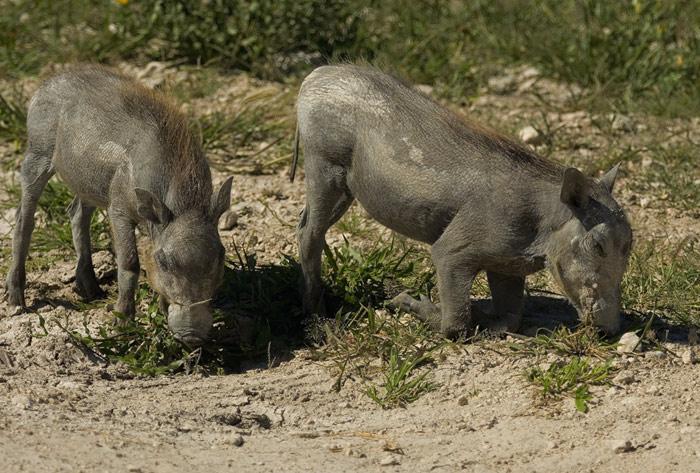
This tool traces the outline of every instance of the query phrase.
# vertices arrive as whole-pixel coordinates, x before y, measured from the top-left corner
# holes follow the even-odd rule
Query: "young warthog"
[[[436,268],[441,306],[402,294],[393,299],[394,305],[426,321],[446,336],[455,337],[477,324],[495,331],[516,331],[521,323],[525,276],[547,266],[584,321],[590,321],[611,335],[620,330],[620,287],[633,236],[623,211],[611,195],[619,164],[598,180],[589,179],[573,168],[564,168],[541,157],[526,146],[463,119],[399,80],[367,68],[342,65],[316,68],[303,82],[298,99],[298,118],[295,150],[301,141],[305,158],[307,198],[297,230],[303,274],[303,303],[306,312],[323,312],[320,272],[321,257],[326,230],[342,216],[355,197],[375,220],[404,235],[432,245],[431,254]],[[492,309],[488,315],[471,310],[469,297],[473,280],[480,270],[486,270],[492,297]],[[293,180],[296,156],[290,173]]]
[[[210,169],[203,153],[188,128],[184,117],[158,94],[115,72],[96,66],[88,66],[58,75],[41,85],[30,101],[27,120],[28,150],[21,168],[22,198],[17,212],[13,244],[13,260],[5,285],[10,305],[24,306],[25,267],[38,199],[47,181],[56,171],[76,196],[69,207],[74,245],[78,255],[76,286],[89,299],[102,294],[93,271],[89,231],[91,216],[97,206],[106,207],[111,221],[118,267],[118,298],[114,309],[128,317],[134,317],[139,265],[135,234],[137,224],[148,235],[150,242],[145,252],[145,267],[152,287],[169,301],[168,324],[176,336],[187,343],[196,344],[205,339],[213,321],[208,302],[223,278],[224,252],[217,229],[217,221],[230,204],[231,177],[213,196]]]

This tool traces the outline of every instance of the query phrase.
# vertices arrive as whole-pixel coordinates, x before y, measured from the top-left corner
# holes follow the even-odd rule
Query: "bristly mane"
[[[117,82],[117,97],[123,111],[126,115],[142,122],[152,128],[162,148],[164,161],[162,172],[171,177],[166,193],[172,197],[166,202],[176,214],[195,208],[208,209],[212,193],[210,172],[205,156],[198,143],[197,139],[189,129],[186,117],[160,93],[142,85],[132,78],[111,69],[96,65],[77,69],[72,72],[89,85],[94,74],[113,77]],[[166,194],[160,198],[166,199]]]

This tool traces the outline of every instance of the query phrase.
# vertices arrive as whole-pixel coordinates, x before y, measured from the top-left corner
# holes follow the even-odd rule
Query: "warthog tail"
[[[298,159],[299,141],[299,129],[298,124],[295,131],[294,146],[293,155],[293,159],[290,172],[290,181],[293,182],[294,180],[296,167]]]

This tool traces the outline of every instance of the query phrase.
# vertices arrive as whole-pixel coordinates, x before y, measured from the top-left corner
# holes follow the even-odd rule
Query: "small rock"
[[[618,374],[613,380],[614,383],[622,385],[627,385],[632,383],[636,381],[634,373],[630,370],[621,370]]]
[[[244,440],[242,436],[240,434],[236,434],[231,440],[231,444],[237,447],[239,447],[243,445],[244,444]]]
[[[19,394],[12,397],[11,403],[16,406],[23,409],[27,409],[34,404],[34,400],[27,395]]]
[[[612,442],[612,450],[616,453],[624,453],[633,450],[633,447],[631,441],[626,439],[619,439],[621,440],[616,440]]]
[[[528,125],[520,130],[518,133],[519,138],[524,142],[528,144],[535,145],[539,145],[543,143],[543,136],[532,126]]]
[[[380,460],[379,464],[382,466],[389,466],[398,465],[400,464],[399,460],[396,456],[392,455],[388,455]]]
[[[218,226],[220,230],[227,231],[233,229],[237,224],[239,217],[237,213],[231,210],[226,210],[219,220],[219,224]]]
[[[361,458],[365,458],[366,456],[365,454],[349,447],[345,448],[343,452],[345,456],[352,457]]]
[[[653,351],[645,353],[645,358],[649,360],[651,360],[662,361],[667,359],[667,356],[665,352],[657,350],[658,351]]]
[[[432,86],[425,84],[419,84],[414,87],[422,93],[429,96],[432,95],[433,91],[434,90]]]
[[[635,333],[631,332],[627,332],[621,336],[617,350],[620,353],[632,353],[635,349],[636,346],[638,350],[638,346],[640,339]]]
[[[465,395],[464,395],[459,398],[458,397],[457,403],[459,406],[463,406],[468,405],[469,401],[469,397]]]
[[[637,129],[636,123],[629,117],[625,115],[617,114],[610,114],[608,117],[611,122],[611,126],[613,130],[628,133],[636,133]]]
[[[554,449],[558,448],[558,444],[557,443],[553,441],[549,441],[547,444],[547,448],[550,449]]]
[[[142,469],[139,467],[132,465],[128,465],[127,467],[127,471],[130,473],[142,473]]]
[[[696,352],[694,348],[689,348],[682,353],[681,358],[682,362],[685,364],[691,364],[696,363],[699,361]]]
[[[491,77],[488,81],[488,88],[495,93],[500,95],[504,95],[509,93],[515,90],[517,86],[517,80],[515,76],[509,75],[499,76]]]

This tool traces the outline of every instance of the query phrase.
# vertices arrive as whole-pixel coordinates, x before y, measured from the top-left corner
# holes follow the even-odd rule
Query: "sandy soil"
[[[626,374],[608,387],[593,387],[589,412],[578,413],[571,398],[545,402],[521,374],[533,360],[511,354],[500,341],[450,347],[432,368],[431,380],[442,385],[405,408],[383,410],[363,393],[363,383],[351,377],[338,394],[332,388],[336,373],[333,364],[313,361],[307,349],[294,350],[290,360],[273,367],[249,365],[240,373],[223,376],[180,375],[151,378],[135,376],[122,366],[106,364],[77,348],[55,324],[48,323],[49,335],[38,339],[33,334],[41,333],[36,313],[72,328],[82,325],[83,313],[72,308],[78,297],[71,289],[74,260],[61,254],[46,270],[29,272],[27,298],[34,313],[17,314],[3,302],[0,306],[0,472],[89,472],[252,471],[366,471],[583,472],[700,471],[700,364],[690,362],[688,334],[676,329],[670,330],[665,353],[622,355],[614,361]],[[295,233],[282,222],[295,224],[303,203],[303,175],[292,185],[284,169],[268,174],[235,176],[232,207],[241,216],[235,229],[221,233],[228,250],[235,243],[255,249],[260,261],[277,262],[281,253],[296,254]],[[564,88],[529,75],[515,70],[517,88],[504,96],[488,91],[471,106],[471,113],[481,120],[514,131],[538,115],[533,90],[560,98]],[[631,168],[618,186],[636,232],[644,238],[661,231],[672,240],[700,234],[699,214],[688,211],[669,211],[626,190]],[[552,111],[552,119],[573,134],[586,133],[595,144],[595,131],[585,125],[590,118],[585,112],[571,118]],[[107,289],[116,291],[113,256],[105,250],[97,255],[95,265]],[[209,107],[236,88],[260,86],[243,78],[193,107]],[[101,308],[89,311],[91,324],[110,319],[111,315]],[[10,221],[0,225],[2,247],[10,245]],[[145,76],[165,73],[158,67],[137,69]],[[330,245],[341,240],[335,230],[328,237]],[[222,182],[227,173],[215,171],[215,182]],[[638,140],[638,135],[622,134],[620,140]],[[4,156],[11,152],[10,144],[3,144]],[[531,326],[539,320],[528,318]]]

